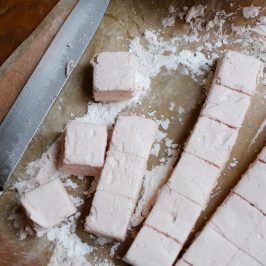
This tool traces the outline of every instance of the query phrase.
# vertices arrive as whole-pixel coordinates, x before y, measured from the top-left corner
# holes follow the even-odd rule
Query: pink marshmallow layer
[[[118,101],[130,99],[134,96],[135,88],[135,79],[136,61],[135,56],[127,52],[102,52],[93,58],[92,62],[93,68],[93,93],[95,101]]]
[[[161,192],[158,196],[154,206],[146,220],[145,225],[151,227],[162,235],[169,237],[174,240],[182,247],[193,228],[201,212],[206,206],[209,200],[212,190],[215,186],[219,177],[229,158],[231,152],[236,142],[239,130],[241,127],[250,104],[250,95],[254,94],[261,72],[262,65],[260,61],[254,58],[232,51],[227,51],[219,62],[210,91],[199,118],[185,146],[183,154],[167,184],[163,188]],[[132,265],[145,266],[153,265],[141,260],[141,254],[145,252],[145,249],[149,249],[149,253],[151,257],[157,253],[159,248],[154,246],[142,248],[141,252],[133,248],[134,242],[125,256],[125,261],[130,261],[128,257],[134,257],[140,257],[137,264]],[[216,240],[219,246],[216,251],[220,251],[223,244],[229,242],[209,225],[208,230],[209,237]],[[214,260],[217,264],[207,261],[207,265],[220,265],[223,256],[227,254],[234,254],[236,249],[234,244],[229,243],[221,252],[222,255]],[[247,85],[242,85],[243,71],[250,79]],[[181,262],[185,265],[190,262],[185,259]],[[204,246],[203,254],[209,255]],[[243,63],[250,64],[249,67],[242,66]],[[199,258],[196,263],[191,265],[205,265],[203,264],[198,264]],[[175,259],[180,251],[177,249]],[[137,235],[136,242],[140,241]],[[165,263],[164,266],[173,265]],[[234,78],[230,77],[234,72]],[[166,248],[161,245],[160,249]],[[150,250],[154,247],[153,252]]]

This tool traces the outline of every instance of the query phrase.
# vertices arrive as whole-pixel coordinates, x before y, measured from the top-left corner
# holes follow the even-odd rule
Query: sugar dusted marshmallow
[[[204,266],[222,266],[227,265],[231,258],[236,252],[238,248],[219,234],[217,232],[207,225],[201,232],[183,256],[183,259],[191,265]]]
[[[168,186],[173,190],[186,197],[196,202],[202,206],[205,207],[209,199],[212,190],[215,186],[217,184],[217,180],[220,174],[220,170],[216,167],[201,159],[189,153],[183,152],[182,156],[174,170],[170,179],[168,182]]]
[[[261,222],[245,241],[241,247],[242,250],[251,256],[263,265],[266,265],[266,254],[265,250],[266,244],[266,218],[265,215]]]
[[[62,154],[61,164],[60,169],[71,174],[91,176],[99,176],[101,172],[102,168],[104,164],[105,154],[107,142],[107,127],[104,125],[76,121],[72,121],[67,124],[66,129],[65,135],[64,148]]]
[[[250,256],[244,252],[240,250],[238,250],[234,256],[231,259],[227,265],[230,266],[262,266],[261,263],[260,263]]]
[[[86,222],[85,229],[90,232],[123,241],[125,239],[128,226],[139,195],[144,174],[153,141],[156,133],[157,127],[156,123],[152,120],[136,116],[126,116],[120,115],[117,120],[113,133],[109,150],[107,157],[94,198],[91,210]]]
[[[197,204],[187,199],[170,189],[165,185],[158,197],[154,206],[145,223],[146,224],[167,235],[181,243],[185,242],[195,223],[201,212],[202,208]]]
[[[133,115],[129,116],[119,115],[113,132],[111,143],[111,149],[114,150],[127,153],[141,157],[145,158],[149,157],[151,147],[154,141],[156,132],[158,127],[155,121],[145,118]]]
[[[62,183],[59,179],[54,179],[49,182],[38,187],[22,195],[20,199],[21,203],[25,210],[27,215],[34,223],[43,228],[46,229],[50,228],[64,220],[66,218],[74,214],[77,210],[67,193]]]
[[[137,236],[135,240],[125,255],[124,260],[130,264],[136,266],[171,266],[174,262],[176,258],[176,254],[180,251],[181,247],[179,243],[168,237],[158,232],[147,226],[143,226]]]
[[[228,159],[232,149],[236,141],[238,131],[216,121],[209,119],[205,117],[200,117],[198,120],[188,141],[185,148],[185,151],[197,156],[217,166],[218,167],[223,168]]]
[[[85,225],[85,230],[94,234],[112,238],[122,241],[125,239],[128,227],[132,213],[134,209],[134,202],[130,199],[111,194],[103,191],[97,190],[94,196],[89,216],[86,218]]]
[[[112,150],[108,152],[106,161],[97,188],[97,190],[101,190],[125,197],[130,198],[136,201],[138,197],[142,184],[143,178],[146,168],[147,163],[147,159],[133,155],[117,151],[112,151]]]
[[[214,80],[215,83],[219,84],[237,91],[243,92],[249,95],[253,95],[259,82],[259,78],[261,77],[262,73],[263,66],[262,62],[255,58],[251,56],[245,55],[238,52],[232,51],[227,51],[222,58],[218,64],[215,75]]]
[[[93,94],[96,101],[116,101],[125,100],[133,97],[135,89],[135,82],[136,60],[133,54],[126,52],[102,52],[95,57],[92,61],[93,69]]]
[[[216,231],[228,239],[237,246],[240,247],[243,242],[260,222],[263,217],[262,213],[248,203],[237,195],[231,194],[227,199],[218,209],[211,219],[209,223]]]
[[[249,96],[229,89],[221,85],[213,84],[210,89],[207,100],[201,113],[203,115],[217,120],[229,126],[237,128],[241,127],[250,104],[250,98]]]
[[[266,164],[257,160],[247,171],[234,189],[234,192],[242,197],[249,202],[254,205],[261,211],[265,214],[266,214]]]

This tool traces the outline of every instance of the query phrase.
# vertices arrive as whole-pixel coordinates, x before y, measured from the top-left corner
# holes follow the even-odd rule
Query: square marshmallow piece
[[[94,97],[96,101],[114,101],[125,100],[133,97],[135,89],[135,78],[136,60],[133,54],[126,52],[102,52],[95,57],[92,61],[93,69],[93,91]]]
[[[266,215],[266,164],[257,160],[247,171],[234,189],[234,192],[255,206],[262,212]]]
[[[150,213],[145,223],[146,224],[167,235],[181,243],[185,242],[195,223],[201,212],[202,208],[197,204],[183,197],[172,190],[171,190],[166,186],[164,186],[157,199],[155,204]]]
[[[104,164],[105,154],[107,142],[107,126],[103,125],[83,122],[76,121],[72,121],[67,124],[66,129],[64,147],[62,163],[61,169],[72,174],[92,176],[99,176],[101,172],[102,168]]]
[[[85,230],[94,234],[107,237],[113,238],[119,241],[124,241],[127,231],[131,216],[133,212],[134,208],[134,204],[132,200],[105,192],[97,190],[94,196],[89,216],[86,218],[85,225]]]
[[[145,118],[137,116],[129,116],[119,115],[113,132],[111,143],[111,147],[110,149],[131,154],[137,156],[144,158],[148,158],[150,153],[151,148],[154,141],[157,129],[157,125],[155,121]]]
[[[243,199],[238,196],[232,193],[227,199],[218,209],[211,219],[210,222],[210,226],[214,228],[216,232],[218,232],[237,246],[240,247],[243,242],[260,222],[263,217],[262,213],[260,212]]]
[[[183,256],[183,259],[191,265],[204,266],[223,266],[227,264],[233,255],[237,252],[238,248],[216,232],[212,228],[207,225],[188,249]]]
[[[142,184],[143,178],[146,168],[147,163],[147,159],[142,158],[137,156],[117,151],[109,151],[107,157],[97,188],[97,190],[100,190],[108,192],[121,196],[132,199],[135,201],[137,200]]]
[[[139,266],[170,266],[174,263],[175,259],[181,248],[180,244],[168,237],[146,226],[143,226],[132,244],[129,249],[124,259],[127,262],[132,265]]]
[[[210,117],[219,121],[229,126],[237,128],[241,127],[250,104],[250,98],[249,96],[229,89],[221,85],[213,84],[211,87],[208,97],[201,114],[204,116]]]
[[[253,95],[259,82],[259,79],[262,74],[262,66],[263,68],[262,62],[255,58],[251,56],[245,55],[238,52],[232,51],[227,51],[219,62],[215,74],[214,81],[218,84],[222,85],[231,89],[243,92],[249,95]]]
[[[34,189],[22,195],[20,199],[21,203],[24,208],[26,212],[28,217],[35,223],[43,228],[47,229],[54,226],[62,221],[66,218],[74,214],[77,210],[67,193],[62,183],[59,179],[53,179],[53,180]]]
[[[217,183],[218,178],[221,171],[216,167],[203,160],[198,158],[195,156],[185,152],[183,152],[182,156],[174,170],[170,179],[168,183],[169,187],[180,194],[196,202],[202,206],[205,207],[210,197],[211,192]]]
[[[223,168],[225,164],[228,160],[232,149],[236,141],[238,131],[223,124],[205,117],[200,117],[197,122],[189,139],[185,147],[185,151],[197,156],[202,159],[214,164],[220,168]]]

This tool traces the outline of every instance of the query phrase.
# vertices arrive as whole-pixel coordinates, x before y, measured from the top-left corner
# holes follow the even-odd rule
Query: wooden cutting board
[[[128,50],[128,40],[137,35],[141,38],[146,28],[162,28],[161,18],[168,15],[168,6],[174,1],[177,6],[192,5],[193,1],[163,0],[153,1],[131,0],[112,0],[102,22],[89,46],[48,115],[43,124],[30,144],[22,159],[9,182],[8,186],[12,187],[13,182],[24,176],[26,166],[29,162],[38,158],[61,132],[66,122],[74,117],[86,114],[88,100],[91,99],[92,77],[89,61],[96,52],[107,51]],[[179,71],[170,74],[163,70],[161,75],[154,78],[151,85],[152,89],[142,101],[141,105],[130,109],[130,111],[141,115],[156,110],[158,118],[163,114],[166,119],[175,116],[167,131],[168,137],[178,143],[181,149],[197,118],[205,92],[204,88],[194,81],[191,77],[182,75]],[[62,1],[36,30],[11,57],[0,70],[0,86],[9,87],[11,82],[16,82],[16,89],[5,94],[4,100],[0,98],[0,117],[3,118],[15,96],[27,79],[60,25],[75,2],[71,1]],[[213,197],[211,203],[205,211],[196,227],[196,232],[200,229],[208,217],[212,214],[254,159],[266,141],[265,128],[253,143],[254,137],[266,117],[266,104],[257,94],[253,99],[252,104],[228,164],[221,176],[218,184],[220,188]],[[52,244],[44,238],[19,241],[17,233],[12,224],[7,218],[13,207],[18,205],[13,191],[9,190],[0,199],[0,265],[46,265],[52,252]],[[88,257],[92,263],[96,255],[99,260],[107,259],[113,261],[115,265],[126,265],[120,259],[110,257],[110,244],[102,247],[89,237],[84,231],[81,223],[78,227],[78,235],[85,241],[98,248]],[[183,125],[179,123],[177,115],[169,111],[169,106],[172,101],[177,106],[185,106],[187,111],[183,117]],[[238,0],[234,2],[234,8],[241,6],[249,6],[253,3],[261,6],[265,5],[265,1]],[[171,36],[178,32],[187,30],[185,26],[177,23],[175,27],[166,31],[164,36]],[[215,13],[215,9],[228,8],[228,1],[213,1],[209,4]],[[75,180],[80,186],[76,193],[82,197],[82,192],[87,188],[87,183]],[[158,164],[158,158],[152,157],[149,163],[149,168]],[[233,169],[229,164],[234,157],[240,162]],[[260,85],[258,91],[265,94],[266,90],[265,86]],[[130,240],[118,251],[122,254]],[[201,1],[194,1],[198,4],[207,2]],[[243,20],[239,18],[239,24]],[[18,71],[22,73],[14,75]]]
[[[38,27],[20,46],[8,59],[0,68],[0,91],[1,95],[0,100],[0,122],[2,121],[21,90],[25,84],[52,40],[70,12],[78,1],[79,0],[65,0],[60,2]],[[11,12],[8,12],[9,16],[2,16],[0,22],[3,25],[8,24],[8,20],[14,20],[14,24],[24,23],[25,24],[30,23],[23,13],[22,16],[21,21],[16,21],[15,16],[18,16],[18,12],[23,12],[23,9],[17,11],[12,13],[12,9],[19,9],[19,3],[14,3],[12,1],[7,4],[2,6],[8,6]],[[6,27],[0,29],[0,47],[8,53],[4,39],[8,37],[5,33]],[[34,7],[32,7],[27,14],[27,16],[33,16],[34,11]],[[57,1],[54,0],[52,1],[47,1],[47,8]],[[11,36],[16,33],[16,31],[9,33]],[[36,5],[35,10],[41,11]],[[27,3],[24,3],[25,6],[27,7]],[[24,30],[27,31],[27,26]],[[0,11],[4,13],[3,9]]]

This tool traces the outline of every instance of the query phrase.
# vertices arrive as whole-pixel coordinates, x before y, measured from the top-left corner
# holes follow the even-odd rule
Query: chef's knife
[[[28,145],[37,130],[69,77],[69,75],[74,68],[70,67],[75,65],[81,57],[97,28],[109,3],[109,0],[80,0],[75,7],[65,22],[52,42],[12,107],[2,123],[0,127],[0,187],[3,187],[6,181],[12,173]]]

